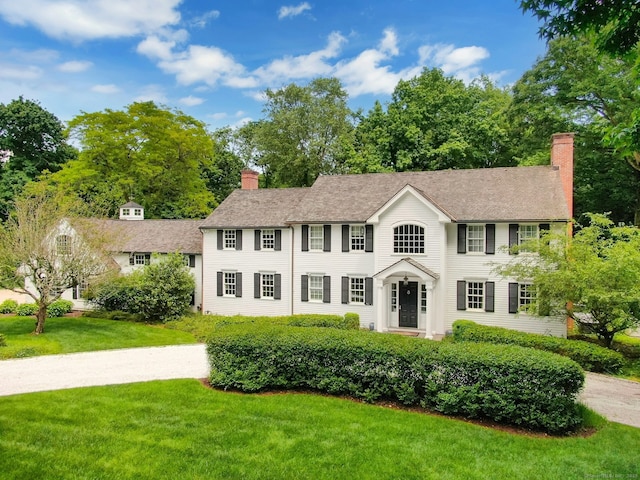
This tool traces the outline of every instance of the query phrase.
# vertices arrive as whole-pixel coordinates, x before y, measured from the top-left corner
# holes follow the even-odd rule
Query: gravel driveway
[[[156,380],[184,378],[204,378],[208,376],[209,368],[204,344],[112,350],[61,355],[53,355],[0,361],[0,396],[78,387],[128,383]],[[580,396],[580,401],[610,420],[640,428],[640,383],[610,377],[587,372],[585,387]]]

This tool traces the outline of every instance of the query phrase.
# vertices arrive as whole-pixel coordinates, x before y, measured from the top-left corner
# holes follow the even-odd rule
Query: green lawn
[[[248,395],[209,390],[195,380],[175,380],[9,396],[0,399],[0,470],[2,479],[215,479],[219,478],[268,479],[545,479],[636,478],[640,472],[637,447],[640,443],[640,429],[608,423],[592,436],[559,438],[517,435],[442,417],[357,403],[344,399],[304,394]]]
[[[81,317],[48,318],[46,322],[44,334],[37,336],[31,334],[35,321],[33,317],[0,317],[0,332],[6,336],[7,347],[0,347],[0,359],[26,357],[30,356],[125,348],[195,343],[195,339],[191,333],[138,323]]]

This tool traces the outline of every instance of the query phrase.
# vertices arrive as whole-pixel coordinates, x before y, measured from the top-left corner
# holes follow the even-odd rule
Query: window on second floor
[[[236,230],[232,230],[228,229],[223,231],[224,247],[225,251],[227,249],[236,249]]]
[[[485,251],[485,225],[467,225],[467,252],[481,253]]]
[[[407,224],[394,227],[394,253],[415,254],[425,254],[425,242],[424,227],[413,224]]]
[[[324,229],[322,225],[309,225],[309,249],[312,251],[322,251],[324,246],[324,238],[323,233]]]
[[[264,250],[275,250],[275,229],[262,229],[261,232],[261,248]]]
[[[59,255],[69,255],[73,252],[71,250],[72,244],[72,238],[68,235],[58,235],[56,238],[56,253]]]
[[[352,251],[365,251],[365,225],[350,225],[350,247]]]

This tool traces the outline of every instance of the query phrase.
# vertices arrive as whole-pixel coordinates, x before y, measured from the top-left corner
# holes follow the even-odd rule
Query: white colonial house
[[[573,164],[573,134],[558,134],[553,137],[551,165],[545,166],[351,175],[320,176],[311,188],[259,189],[256,172],[243,171],[242,189],[234,191],[201,225],[203,262],[202,311],[219,314],[280,315],[303,313],[359,313],[361,325],[380,331],[407,330],[432,338],[446,334],[456,319],[465,318],[489,325],[563,336],[567,332],[564,318],[532,317],[521,312],[533,293],[529,285],[509,281],[493,273],[493,265],[510,261],[509,246],[537,236],[543,229],[566,229],[572,214]]]
[[[202,220],[144,219],[144,207],[134,202],[129,202],[119,208],[119,219],[90,219],[96,226],[109,235],[108,242],[114,262],[122,273],[127,274],[152,262],[152,254],[165,255],[171,253],[179,253],[184,255],[185,264],[193,275],[196,284],[192,304],[194,310],[199,310],[202,304],[202,237],[199,227]],[[91,308],[82,297],[87,284],[80,284],[63,292],[62,298],[74,301],[74,309],[81,310]],[[73,231],[60,231],[57,240],[58,244],[67,243],[66,236],[73,235]]]

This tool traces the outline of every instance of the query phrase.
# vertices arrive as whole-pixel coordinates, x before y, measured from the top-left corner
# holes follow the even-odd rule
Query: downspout
[[[291,234],[290,266],[290,311],[292,316],[295,312],[294,311],[294,261],[295,256],[294,253],[295,241],[295,237],[294,233],[295,233],[293,226],[289,226]]]

